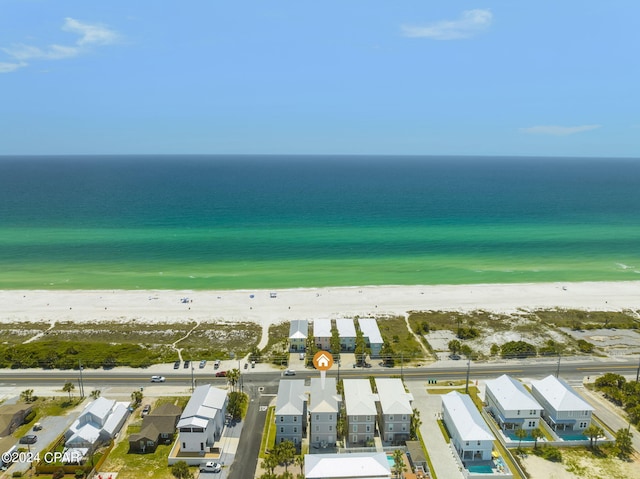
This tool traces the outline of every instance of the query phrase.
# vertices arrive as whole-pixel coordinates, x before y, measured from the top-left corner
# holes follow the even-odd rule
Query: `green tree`
[[[623,428],[616,431],[615,442],[615,447],[617,451],[618,457],[624,460],[628,460],[633,453],[633,446],[632,439],[633,435],[629,429]]]
[[[340,340],[339,333],[335,325],[331,330],[330,348],[335,360],[337,361],[337,357],[339,357],[341,350],[341,344]]]
[[[26,389],[20,393],[20,397],[24,402],[29,403],[33,402],[34,400],[33,389]]]
[[[393,453],[394,467],[394,471],[398,479],[402,473],[407,470],[404,460],[404,453],[400,450],[395,450]]]
[[[296,445],[292,441],[286,440],[275,445],[273,453],[276,457],[278,461],[278,463],[284,465],[286,471],[288,472],[288,466],[294,462],[296,453],[297,452]]]
[[[304,455],[301,454],[295,457],[295,463],[300,469],[300,476],[301,474],[304,478]]]
[[[239,381],[240,377],[240,371],[237,367],[233,369],[229,370],[226,377],[227,381],[231,387],[232,391],[235,391],[235,388]]]
[[[275,455],[273,449],[270,454],[269,453],[261,463],[261,467],[268,470],[269,474],[274,477],[274,473],[275,467],[279,466],[279,460],[276,454]]]
[[[367,348],[366,347],[366,342],[364,336],[362,332],[359,328],[356,330],[355,349],[355,358],[357,364],[363,364],[365,361]]]
[[[75,385],[71,382],[66,382],[63,387],[62,390],[63,392],[67,392],[69,395],[69,401],[71,401],[71,392],[75,389]]]
[[[194,475],[189,469],[189,467],[185,461],[178,461],[172,466],[171,471],[172,475],[178,479],[193,479]]]
[[[584,430],[584,434],[590,438],[590,447],[593,448],[596,446],[598,437],[604,434],[604,432],[602,428],[593,423],[592,423]]]
[[[515,431],[515,435],[519,440],[518,446],[518,450],[522,449],[521,448],[521,443],[523,439],[527,437],[528,434],[527,431],[521,428],[520,428]]]
[[[227,411],[233,418],[237,420],[241,419],[244,411],[248,402],[248,397],[245,393],[234,391],[229,394],[229,400],[227,408]]]
[[[384,340],[380,353],[380,355],[385,365],[391,367],[394,365],[394,351],[390,343]]]
[[[490,349],[490,354],[491,356],[495,356],[499,354],[500,352],[500,348],[497,344],[493,343]]]
[[[461,348],[461,344],[459,340],[455,339],[454,339],[450,341],[449,340],[448,347],[449,349],[453,355],[455,355],[459,352]]]
[[[95,400],[99,398],[101,394],[101,390],[92,390],[90,394],[90,397]]]
[[[541,428],[539,427],[534,427],[530,432],[531,437],[534,441],[534,449],[538,448],[537,447],[537,443],[540,438],[544,438],[544,434]]]
[[[471,358],[473,354],[471,347],[466,344],[462,344],[460,348],[460,352],[467,358]]]
[[[313,334],[309,332],[306,342],[306,367],[313,367],[313,358],[318,350],[317,346],[315,342],[315,338]]]
[[[135,407],[139,406],[142,401],[143,397],[143,393],[139,390],[136,390],[131,393],[131,399],[133,403],[134,407]]]
[[[417,439],[418,435],[418,431],[422,422],[420,418],[420,412],[417,408],[413,408],[413,414],[411,418],[410,425],[410,437],[413,439]]]

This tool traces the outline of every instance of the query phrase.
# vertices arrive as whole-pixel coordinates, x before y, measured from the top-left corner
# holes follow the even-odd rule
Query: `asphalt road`
[[[469,365],[466,360],[438,362],[426,367],[378,368],[365,369],[361,368],[328,371],[327,376],[340,377],[397,376],[401,375],[416,379],[420,378],[441,380],[465,378],[469,367],[470,380],[485,379],[507,374],[517,377],[542,378],[554,373],[558,370],[557,360],[538,359],[534,360],[520,360],[478,363],[472,361]],[[191,386],[192,377],[188,372],[166,373],[166,383],[151,383],[149,371],[143,370],[124,370],[115,369],[111,370],[85,370],[82,376],[85,390],[107,386],[143,387],[147,390],[167,386]],[[589,359],[591,360],[560,360],[560,376],[566,379],[577,379],[586,376],[595,376],[609,372],[627,375],[636,373],[639,361],[631,360]],[[23,385],[27,387],[50,386],[70,381],[77,385],[79,378],[79,370],[44,370],[0,371],[0,386]],[[268,384],[282,378],[281,373],[274,371],[253,371],[242,375],[245,384],[256,383]],[[214,375],[198,375],[195,379],[195,385],[206,383],[222,386],[226,384],[226,378],[219,378]],[[305,378],[317,375],[316,370],[304,370],[289,379]]]

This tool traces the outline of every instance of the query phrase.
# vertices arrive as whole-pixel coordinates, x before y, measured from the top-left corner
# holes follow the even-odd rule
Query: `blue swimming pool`
[[[479,473],[483,473],[489,474],[493,473],[493,470],[491,466],[487,465],[471,465],[467,467],[468,472]]]

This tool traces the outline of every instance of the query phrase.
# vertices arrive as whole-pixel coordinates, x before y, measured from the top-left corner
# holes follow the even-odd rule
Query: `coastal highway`
[[[423,367],[401,367],[388,368],[380,367],[366,368],[344,368],[339,371],[340,378],[350,377],[387,376],[402,376],[413,379],[434,379],[438,381],[464,379],[469,368],[470,380],[494,378],[503,374],[508,374],[515,377],[542,378],[550,374],[555,374],[558,368],[558,362],[545,359],[538,361],[524,360],[502,361],[498,363],[487,362],[467,364],[467,360],[439,362]],[[111,370],[84,370],[82,376],[84,388],[96,388],[108,386],[123,386],[151,388],[166,386],[191,386],[192,377],[189,371],[158,373],[143,369],[116,368]],[[587,376],[596,376],[609,372],[625,375],[635,375],[639,364],[637,360],[622,360],[599,359],[595,360],[560,360],[560,376],[569,380],[577,380]],[[79,370],[0,370],[0,386],[31,387],[61,385],[68,381],[77,383],[80,375]],[[241,376],[244,383],[268,383],[282,378],[282,373],[277,371],[243,371]],[[193,375],[196,385],[206,383],[223,386],[226,382],[225,378],[201,372]],[[319,374],[314,370],[296,370],[296,378],[306,378]],[[166,378],[166,383],[150,383],[151,374],[163,374]],[[337,378],[339,370],[333,369],[326,374]]]

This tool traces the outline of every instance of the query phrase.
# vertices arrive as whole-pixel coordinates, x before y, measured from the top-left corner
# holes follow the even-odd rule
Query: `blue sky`
[[[228,154],[349,154],[607,156],[640,157],[640,3],[636,0],[603,1],[585,0],[391,1],[387,0],[175,1],[0,0],[0,155],[29,154]]]

